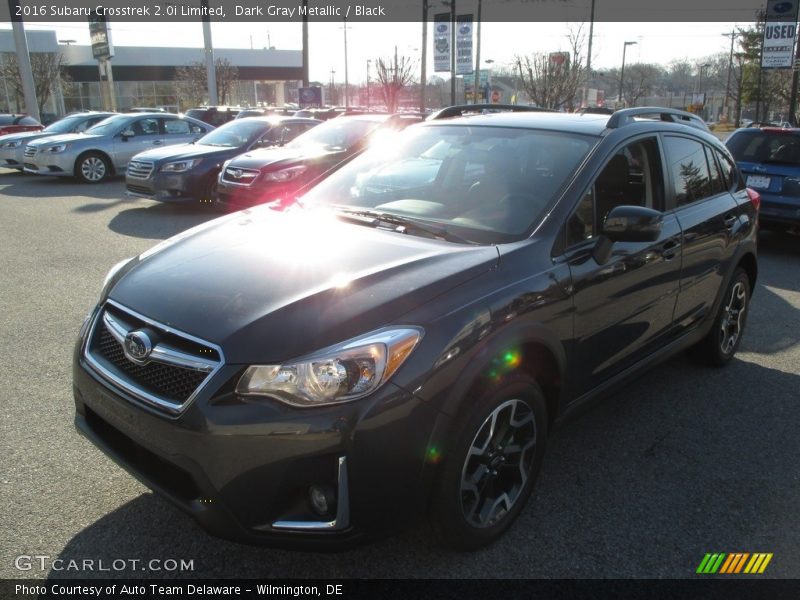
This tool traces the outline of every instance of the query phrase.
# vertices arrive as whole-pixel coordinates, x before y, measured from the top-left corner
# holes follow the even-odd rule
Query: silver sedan
[[[28,173],[76,178],[87,183],[99,183],[114,174],[124,173],[128,162],[133,156],[148,149],[195,141],[214,127],[193,118],[165,113],[128,113],[111,117],[80,134],[68,134],[45,137],[27,144],[23,157],[24,171]]]
[[[116,113],[88,111],[69,115],[49,125],[40,131],[22,132],[3,136],[0,140],[0,166],[21,170],[23,169],[23,159],[24,151],[28,143],[46,137],[61,134],[82,132]]]

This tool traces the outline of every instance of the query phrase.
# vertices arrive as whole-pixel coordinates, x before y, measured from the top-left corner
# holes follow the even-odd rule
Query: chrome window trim
[[[168,326],[153,320],[111,299],[107,299],[105,303],[100,307],[84,339],[81,354],[93,371],[107,381],[146,405],[167,413],[171,416],[177,417],[185,411],[208,385],[225,364],[224,354],[221,347],[208,341]],[[184,403],[178,404],[171,402],[142,390],[132,382],[110,371],[94,358],[89,350],[90,342],[93,338],[98,324],[105,314],[105,308],[109,305],[165,332],[211,348],[217,352],[220,360],[199,386],[194,391]],[[118,341],[116,336],[121,331],[109,329],[112,336]],[[117,326],[120,324],[114,321]]]
[[[338,460],[337,495],[337,511],[334,520],[330,521],[276,521],[272,523],[272,528],[279,530],[300,530],[305,531],[314,530],[337,531],[345,529],[350,525],[350,515],[348,481],[347,461],[345,456],[341,456]]]

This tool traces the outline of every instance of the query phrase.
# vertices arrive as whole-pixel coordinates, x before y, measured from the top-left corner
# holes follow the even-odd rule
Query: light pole
[[[349,96],[348,89],[349,85],[348,68],[348,59],[347,36],[347,28],[348,30],[346,19],[344,21],[344,25],[342,28],[344,32],[344,41],[345,81],[345,110],[349,109]]]
[[[699,92],[702,106],[701,110],[703,113],[703,118],[705,118],[705,105],[706,103],[704,89],[704,79],[707,68],[712,65],[709,63],[705,63],[699,66]]]
[[[366,86],[367,108],[368,113],[370,109],[370,81],[369,72],[371,61],[370,59],[367,59],[366,64]]]
[[[335,70],[331,68],[330,74],[331,72],[330,85],[330,98],[329,103],[332,107],[333,106],[334,94],[334,82]]]
[[[628,46],[637,44],[637,41],[625,41],[623,47],[623,51],[621,71],[620,76],[619,97],[619,102],[624,104],[623,101],[623,91],[624,75],[626,55],[626,51]]]

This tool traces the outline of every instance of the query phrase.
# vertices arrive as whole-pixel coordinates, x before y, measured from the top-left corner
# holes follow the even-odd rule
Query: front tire
[[[543,395],[535,380],[523,375],[516,375],[501,382],[489,385],[474,402],[465,403],[461,416],[455,427],[455,438],[447,453],[432,504],[431,521],[434,530],[445,544],[460,550],[475,550],[494,542],[504,534],[521,512],[530,494],[543,459],[547,434],[547,413]]]
[[[690,350],[692,357],[699,361],[711,366],[720,367],[728,363],[734,356],[741,342],[744,331],[751,294],[749,277],[744,269],[738,268],[734,274],[724,296],[711,329],[703,340]]]
[[[108,160],[101,154],[94,152],[90,152],[80,156],[77,160],[75,166],[75,175],[78,180],[84,183],[100,183],[109,177],[111,173],[111,169]]]

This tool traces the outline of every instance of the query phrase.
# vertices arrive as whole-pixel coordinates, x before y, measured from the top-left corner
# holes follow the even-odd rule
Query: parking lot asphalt
[[[718,370],[697,367],[683,355],[665,363],[556,431],[550,440],[541,478],[527,507],[508,535],[494,546],[473,554],[459,554],[439,547],[423,527],[360,549],[337,554],[300,553],[238,545],[208,536],[191,519],[143,487],[74,431],[71,383],[71,352],[80,324],[98,296],[103,276],[111,265],[214,215],[208,211],[127,198],[120,179],[96,186],[20,174],[0,169],[0,362],[0,577],[175,576],[201,577],[396,578],[428,577],[457,578],[591,578],[692,577],[706,552],[774,552],[764,577],[800,578],[800,468],[800,237],[763,233],[760,242],[760,273],[743,345],[733,364]],[[69,560],[98,560],[193,560],[193,570],[177,574],[129,567],[105,572],[68,570]],[[14,563],[19,555],[47,555],[44,571],[35,560],[30,570],[18,570]],[[49,560],[58,558],[64,571],[51,571]]]

